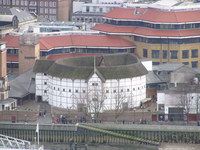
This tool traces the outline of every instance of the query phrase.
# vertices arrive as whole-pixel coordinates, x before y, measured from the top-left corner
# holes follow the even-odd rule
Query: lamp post
[[[136,108],[133,108],[133,123],[135,123],[135,114]]]

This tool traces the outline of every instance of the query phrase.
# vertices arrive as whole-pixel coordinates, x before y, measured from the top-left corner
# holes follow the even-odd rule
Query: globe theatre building
[[[45,60],[37,60],[35,65],[33,69],[36,74],[36,96],[38,100],[47,102],[51,105],[57,107],[67,109],[80,109],[80,107],[85,106],[88,110],[91,103],[97,105],[102,105],[101,111],[108,110],[113,110],[117,107],[126,108],[126,109],[140,106],[142,100],[146,99],[146,78],[147,70],[137,58],[130,54],[112,54],[108,55],[99,56],[91,57],[82,57],[68,58],[60,59],[55,61]]]
[[[93,29],[105,34],[110,35],[117,35],[128,39],[132,41],[136,44],[136,51],[140,56],[144,58],[148,58],[152,60],[154,65],[161,63],[172,62],[177,62],[192,66],[193,68],[200,67],[200,51],[199,53],[200,47],[200,8],[174,9],[172,7],[167,9],[161,8],[143,8],[137,7],[139,8],[117,8],[110,12],[104,15],[104,17],[106,20],[104,24],[96,25]]]

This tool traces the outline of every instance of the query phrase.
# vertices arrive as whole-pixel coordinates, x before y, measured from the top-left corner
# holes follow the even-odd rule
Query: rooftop
[[[127,40],[123,39],[119,37],[113,37],[101,35],[64,35],[62,36],[54,36],[44,37],[40,37],[40,50],[48,50],[57,47],[92,47],[107,48],[111,47],[116,49],[120,47],[130,48],[135,47],[135,44],[134,43]],[[1,39],[0,40],[1,41],[5,41],[7,47],[19,48],[19,36],[15,36],[9,35]]]
[[[18,19],[20,23],[22,22],[26,22],[27,21],[37,19],[35,17],[28,12],[15,8],[0,8],[0,14],[3,14],[8,16],[11,15],[17,16]]]
[[[112,55],[107,55],[92,57],[82,57],[70,58],[60,59],[56,61],[38,60],[36,62],[33,71],[37,73],[47,73],[47,74],[61,78],[83,79],[87,79],[91,76],[90,75],[94,73],[94,70],[96,70],[96,73],[104,79],[118,79],[134,77],[140,76],[144,75],[148,73],[146,69],[142,64],[142,63],[137,60],[137,58],[132,55],[128,54],[114,54]]]
[[[116,19],[125,20],[137,20],[146,22],[161,23],[183,23],[188,22],[186,23],[193,22],[200,22],[200,17],[199,19],[200,13],[200,9],[198,10],[182,10],[176,11],[178,10],[164,9],[165,10],[150,8],[116,8],[103,16],[106,18]]]
[[[99,24],[92,28],[93,30],[97,30],[103,32],[113,34],[118,34],[141,35],[148,37],[161,37],[159,36],[166,37],[181,38],[185,38],[199,36],[200,34],[200,29],[193,29],[175,30],[171,30],[153,29],[142,27],[123,26],[120,26],[105,24]]]

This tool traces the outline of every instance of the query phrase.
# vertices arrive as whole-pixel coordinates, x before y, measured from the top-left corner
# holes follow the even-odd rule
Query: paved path
[[[43,102],[44,103],[40,103],[39,118],[37,122],[38,122],[42,124],[51,124],[52,122],[51,110],[51,106],[47,103]]]

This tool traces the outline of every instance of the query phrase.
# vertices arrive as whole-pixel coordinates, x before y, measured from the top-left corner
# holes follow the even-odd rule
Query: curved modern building
[[[70,109],[74,109],[76,110],[84,107],[88,109],[92,109],[91,106],[102,106],[101,110],[113,110],[117,107],[126,109],[135,107],[140,106],[142,100],[146,98],[146,78],[147,70],[137,58],[130,54],[112,54],[108,55],[99,56],[91,57],[81,57],[60,59],[55,61],[43,60],[37,60],[33,70],[36,74],[36,96],[38,100],[43,101],[47,101],[50,105],[61,108]],[[94,110],[88,110],[92,112]]]
[[[170,62],[180,62],[184,64],[190,65],[195,68],[199,67],[200,45],[200,12],[199,8],[193,9],[179,9],[147,8],[117,8],[103,16],[107,21],[103,24],[96,25],[93,29],[105,34],[112,35],[119,35],[123,37],[127,38],[133,41],[136,45],[136,51],[141,57],[146,58],[152,59],[154,65],[161,63]]]

